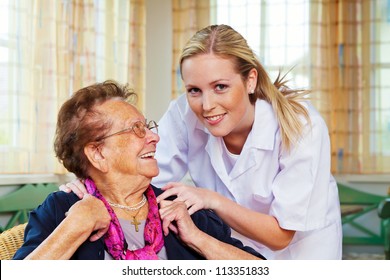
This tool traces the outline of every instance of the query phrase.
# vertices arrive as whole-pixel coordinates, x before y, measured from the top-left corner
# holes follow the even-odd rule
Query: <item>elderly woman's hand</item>
[[[83,228],[93,234],[89,237],[90,241],[95,241],[102,237],[106,233],[108,229],[110,224],[111,218],[107,210],[102,201],[94,197],[89,194],[84,194],[83,198],[72,206],[69,210],[67,214],[67,219],[72,219],[75,226]]]
[[[156,198],[158,203],[171,196],[178,196],[174,201],[181,201],[185,203],[187,207],[188,211],[190,215],[201,209],[216,209],[218,202],[218,194],[204,188],[200,188],[189,186],[179,182],[169,182],[166,186],[162,187],[163,193]]]
[[[193,243],[200,231],[193,222],[187,210],[186,203],[179,201],[169,201],[165,200],[160,202],[160,210],[159,210],[162,221],[163,233],[167,236],[170,230],[176,234],[184,243],[189,244]]]

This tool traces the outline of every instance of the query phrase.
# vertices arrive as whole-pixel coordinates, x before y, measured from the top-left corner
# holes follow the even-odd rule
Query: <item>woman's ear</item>
[[[84,152],[86,156],[91,164],[91,165],[102,172],[107,172],[108,170],[108,164],[107,160],[102,151],[102,149],[101,145],[94,143],[88,143],[84,148]]]
[[[257,79],[258,73],[256,69],[254,68],[252,68],[249,73],[247,80],[247,91],[249,94],[253,94],[255,92],[257,84]]]

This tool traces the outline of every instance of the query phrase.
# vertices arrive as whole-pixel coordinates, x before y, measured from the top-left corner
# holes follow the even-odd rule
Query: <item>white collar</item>
[[[279,129],[279,125],[272,107],[269,103],[263,100],[257,99],[255,106],[255,118],[251,133],[250,134],[252,146],[259,149],[270,150],[274,149],[275,142],[275,138],[277,134]]]

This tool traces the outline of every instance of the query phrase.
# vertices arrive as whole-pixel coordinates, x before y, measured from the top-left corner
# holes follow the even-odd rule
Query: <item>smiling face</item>
[[[146,135],[142,138],[138,137],[131,129],[122,133],[111,136],[103,140],[102,148],[102,152],[107,159],[110,173],[116,176],[135,176],[149,180],[158,175],[159,171],[156,160],[154,156],[156,149],[156,145],[159,140],[159,136],[146,128]],[[120,100],[109,100],[98,106],[98,111],[112,123],[112,128],[106,133],[109,135],[133,126],[135,122],[140,121],[145,122],[144,116],[132,105]]]
[[[182,75],[187,94],[187,98],[189,105],[198,118],[212,134],[217,137],[223,137],[228,149],[232,152],[240,152],[251,129],[254,119],[254,106],[250,102],[248,95],[256,86],[257,73],[255,69],[251,71],[247,80],[243,81],[241,75],[236,72],[232,60],[216,56],[212,54],[202,54],[186,58],[182,63]]]

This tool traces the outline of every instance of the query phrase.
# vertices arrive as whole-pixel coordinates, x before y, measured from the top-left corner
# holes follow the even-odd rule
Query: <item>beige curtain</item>
[[[172,0],[173,18],[173,51],[172,74],[172,98],[175,98],[184,92],[184,88],[182,82],[180,74],[179,61],[181,52],[185,44],[196,31],[209,25],[210,11],[209,12],[210,7],[209,0]]]
[[[326,119],[330,133],[332,148],[332,159],[333,173],[383,173],[390,172],[390,163],[389,158],[390,144],[384,143],[389,140],[390,128],[390,117],[386,124],[382,118],[389,110],[390,104],[384,104],[385,98],[389,93],[389,88],[385,86],[385,81],[380,78],[383,72],[380,68],[381,50],[384,46],[389,47],[389,39],[381,36],[374,37],[372,31],[381,34],[381,28],[390,28],[385,26],[384,14],[381,8],[385,1],[357,1],[312,1],[311,12],[311,31],[312,77],[313,98],[322,115]]]
[[[9,6],[1,7],[8,10],[8,27],[2,43],[1,72],[3,85],[0,90],[1,111],[0,120],[0,173],[61,173],[65,171],[54,156],[52,146],[58,109],[71,93],[84,86],[107,79],[115,79],[123,83],[128,82],[139,94],[139,107],[143,109],[145,54],[145,9],[143,0],[114,0],[110,1],[76,0],[58,1],[44,0],[9,1]]]

